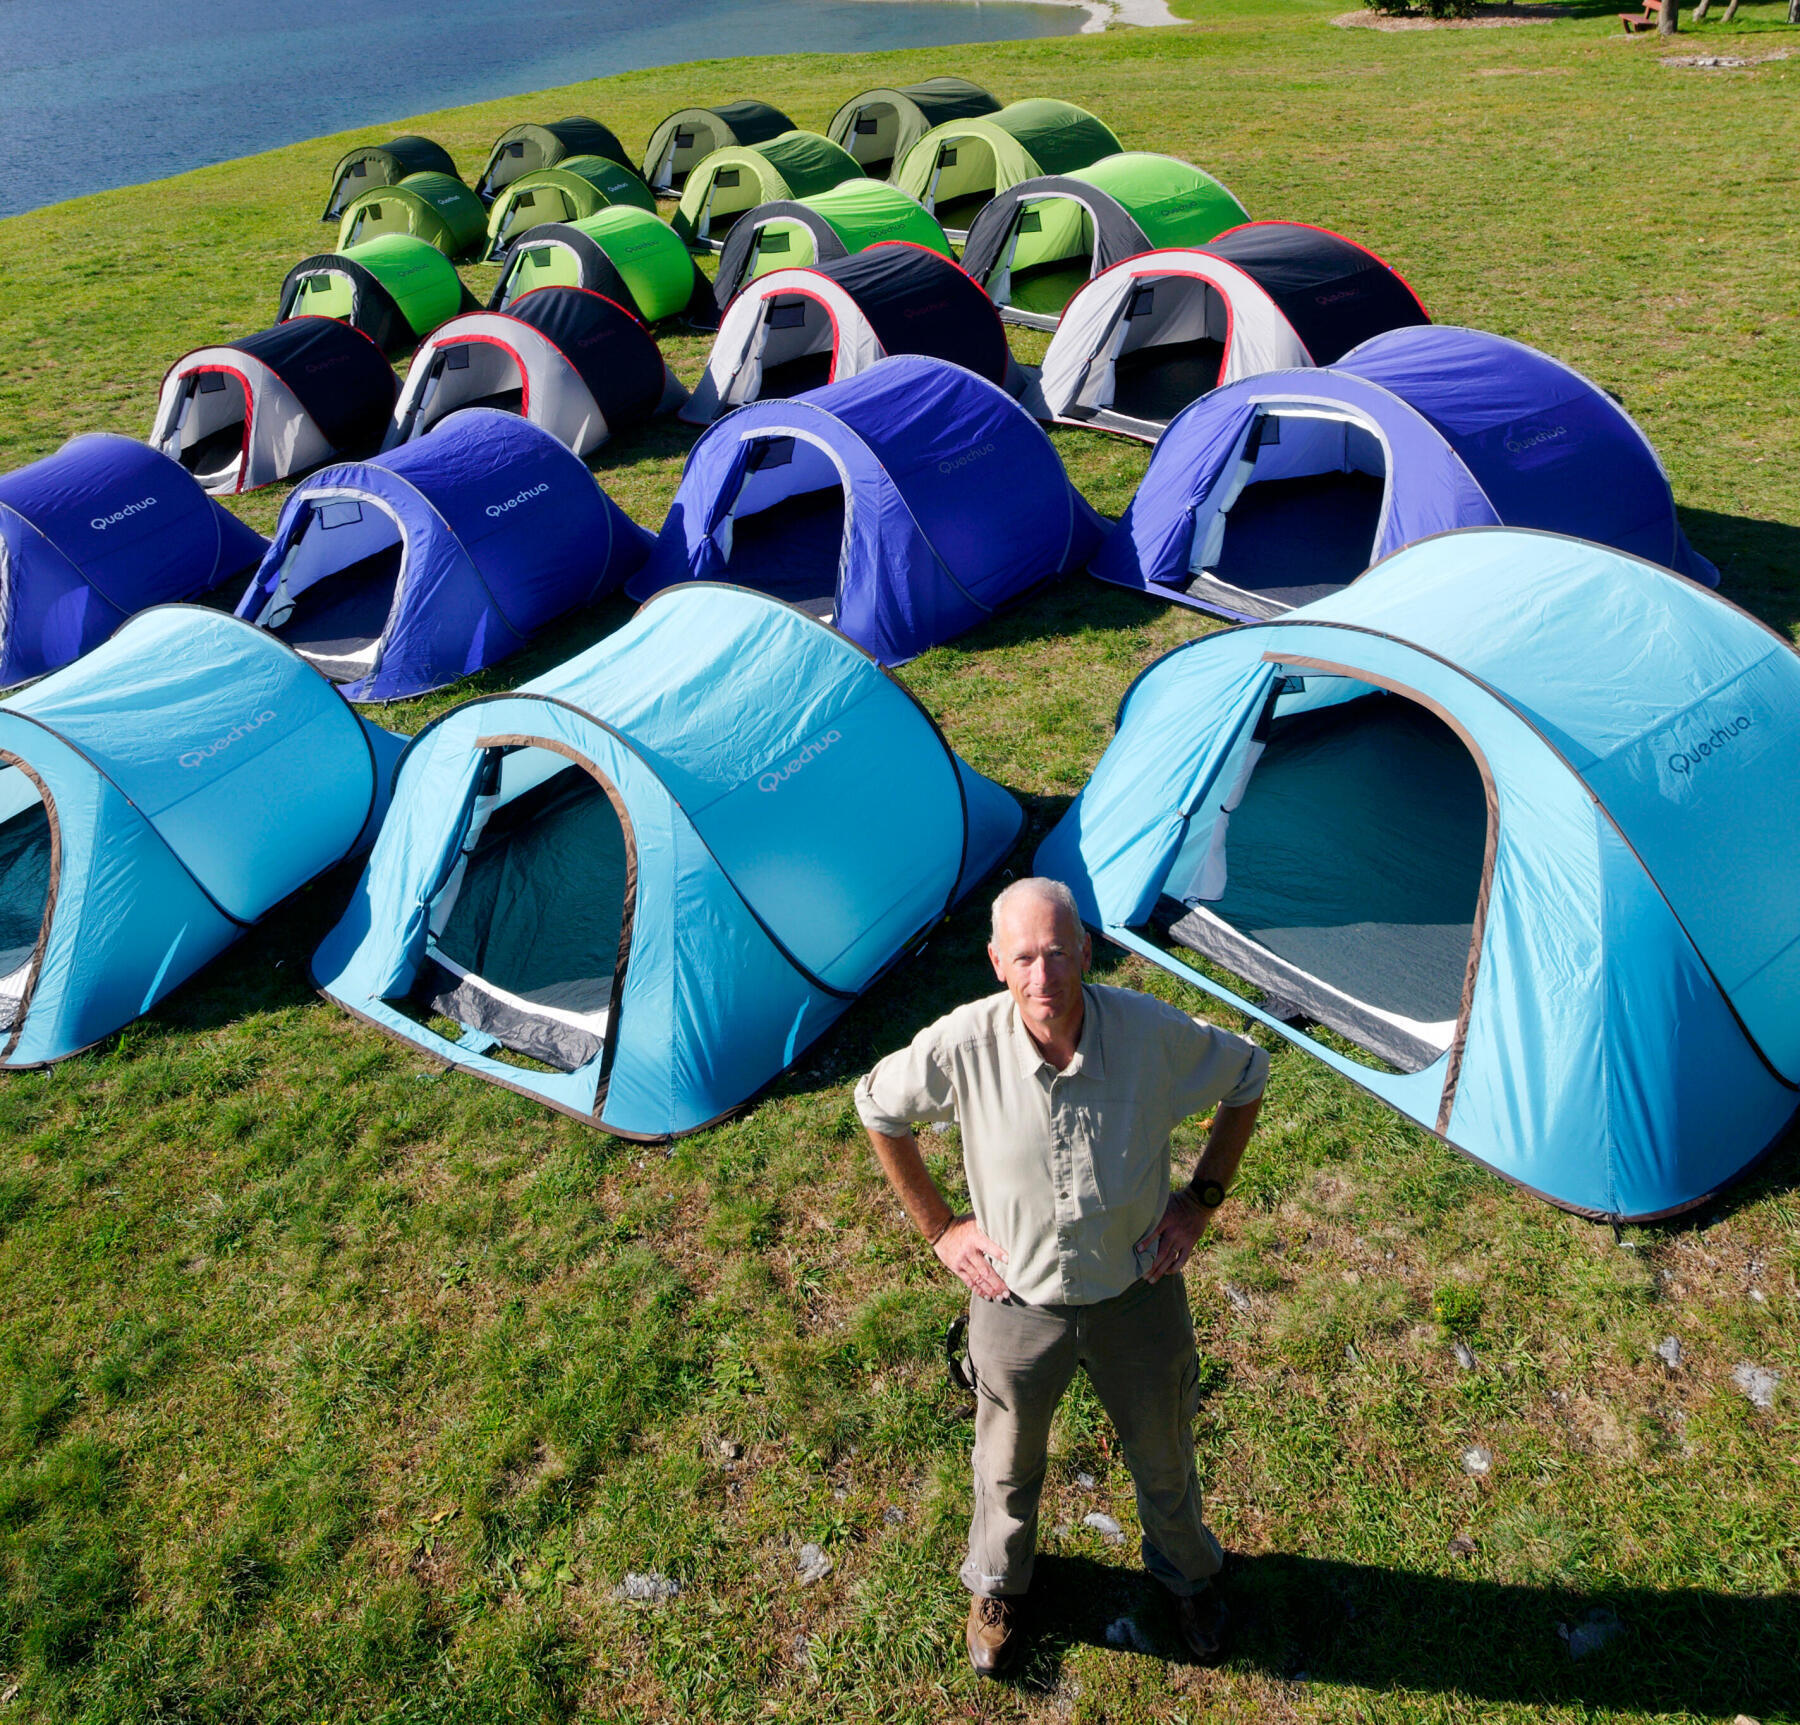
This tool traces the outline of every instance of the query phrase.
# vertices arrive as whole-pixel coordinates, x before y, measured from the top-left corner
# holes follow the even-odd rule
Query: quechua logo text
[[[228,749],[278,716],[273,709],[266,709],[233,725],[231,729],[208,743],[183,752],[178,758],[178,765],[184,769],[197,768],[213,757]]]
[[[841,740],[841,732],[834,728],[809,741],[793,756],[784,763],[761,774],[757,781],[758,787],[764,794],[776,792],[783,783],[800,772]]]

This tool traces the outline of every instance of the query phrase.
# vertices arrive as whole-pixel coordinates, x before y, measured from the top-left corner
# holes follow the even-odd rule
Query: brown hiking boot
[[[978,1675],[997,1676],[1009,1666],[1017,1650],[1019,1617],[1018,1604],[1014,1598],[974,1596],[972,1600],[966,1627],[966,1644],[971,1662]]]
[[[1218,1589],[1210,1580],[1193,1596],[1171,1596],[1174,1623],[1181,1645],[1190,1659],[1203,1666],[1212,1666],[1221,1662],[1226,1654],[1229,1635],[1229,1614]]]

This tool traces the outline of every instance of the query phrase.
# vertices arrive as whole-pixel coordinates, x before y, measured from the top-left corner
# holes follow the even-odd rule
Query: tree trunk
[[[1678,18],[1679,0],[1662,0],[1658,23],[1658,33],[1665,35],[1677,34],[1679,27]]]
[[[1698,24],[1704,21],[1708,14],[1710,8],[1711,0],[1700,0],[1692,15],[1692,23]],[[1726,20],[1729,21],[1729,13]]]

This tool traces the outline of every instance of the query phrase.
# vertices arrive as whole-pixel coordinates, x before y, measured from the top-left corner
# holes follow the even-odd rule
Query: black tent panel
[[[296,302],[307,278],[329,272],[343,275],[354,285],[356,310],[350,326],[366,335],[386,355],[405,353],[417,345],[418,338],[392,295],[373,273],[353,260],[337,253],[312,255],[296,264],[283,283],[277,321],[284,322],[296,314]]]
[[[1253,222],[1225,232],[1200,249],[1228,260],[1254,278],[1285,315],[1318,367],[1331,365],[1357,345],[1391,329],[1430,323],[1430,318],[1405,280],[1368,250],[1333,232],[1297,223]]]
[[[798,222],[809,229],[813,238],[815,263],[822,263],[847,255],[839,234],[819,212],[796,200],[775,200],[760,205],[733,224],[724,243],[713,288],[717,311],[722,314],[732,298],[741,290],[758,257],[759,236],[764,224],[780,220]]]
[[[716,106],[710,110],[728,125],[740,146],[754,145],[796,129],[795,122],[783,112],[769,104],[755,99],[744,99]]]
[[[637,165],[631,161],[622,143],[608,127],[592,118],[583,116],[570,116],[544,124],[544,129],[554,135],[562,145],[566,156],[596,155],[618,163],[637,173]]]
[[[972,222],[962,253],[963,268],[979,283],[985,284],[1003,255],[1025,204],[1046,199],[1063,197],[1081,205],[1094,223],[1092,275],[1124,259],[1152,249],[1150,241],[1127,209],[1109,194],[1090,183],[1067,176],[1051,175],[1026,180],[993,197]]]
[[[400,380],[372,337],[348,324],[328,318],[302,315],[231,344],[257,359],[281,379],[337,451],[348,452],[378,449],[393,411]]]
[[[954,76],[941,76],[902,86],[900,93],[910,98],[920,110],[931,127],[957,120],[976,118],[999,112],[1003,105],[989,91],[969,81]]]
[[[887,354],[923,354],[957,363],[1004,388],[1009,369],[1010,349],[995,307],[978,285],[957,265],[926,248],[902,242],[886,242],[815,267],[818,273],[836,281],[858,304]]]
[[[667,382],[666,368],[655,342],[641,321],[623,306],[585,288],[547,287],[531,291],[512,304],[505,314],[531,326],[551,341],[582,377],[612,433],[647,421],[661,402]]]

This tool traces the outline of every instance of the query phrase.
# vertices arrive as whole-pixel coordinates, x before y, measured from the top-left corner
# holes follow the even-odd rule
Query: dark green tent
[[[568,116],[548,123],[521,123],[506,130],[496,141],[475,189],[484,202],[490,202],[510,183],[528,173],[558,165],[568,157],[599,156],[636,171],[623,145],[612,131],[598,121],[582,116]]]
[[[328,222],[339,221],[348,202],[363,191],[396,183],[417,172],[435,172],[456,176],[456,166],[447,151],[434,141],[418,135],[402,135],[379,145],[360,146],[342,157],[334,170],[330,194],[321,219]]]
[[[862,92],[841,107],[828,128],[828,137],[849,152],[870,178],[886,178],[911,147],[932,128],[956,120],[976,118],[999,112],[1001,104],[989,91],[958,77],[939,77],[896,88],[878,87]]]
[[[651,134],[642,163],[642,176],[654,191],[663,195],[680,194],[691,171],[702,159],[720,149],[761,143],[795,128],[792,119],[769,104],[750,98],[711,108],[686,108],[669,115]]]

